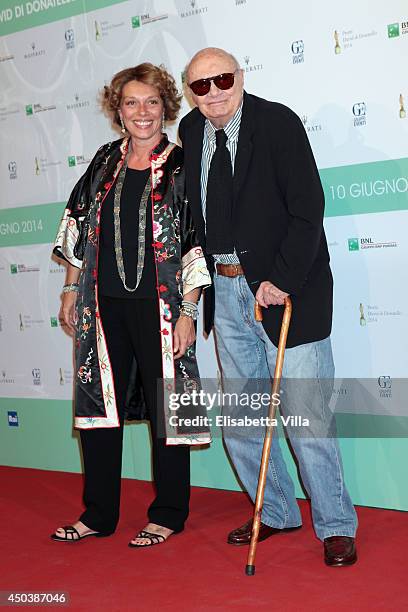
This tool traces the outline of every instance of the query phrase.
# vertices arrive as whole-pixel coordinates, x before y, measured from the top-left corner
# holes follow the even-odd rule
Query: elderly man
[[[329,408],[334,370],[330,339],[332,312],[332,278],[323,223],[324,197],[313,155],[301,121],[289,108],[245,93],[243,71],[234,57],[221,49],[209,48],[196,53],[187,67],[186,80],[196,107],[181,121],[179,131],[185,153],[187,192],[199,236],[214,271],[214,291],[206,294],[205,327],[207,333],[214,327],[224,382],[233,379],[258,381],[273,376],[285,296],[291,295],[293,312],[285,356],[283,377],[290,382],[282,409],[285,416],[298,415],[320,425],[321,435],[295,433],[293,426],[287,429],[298,462],[303,483],[310,497],[315,531],[324,544],[324,560],[330,566],[350,565],[356,561],[355,534],[357,523],[355,511],[344,483],[340,454],[336,439],[331,433],[333,416]],[[301,527],[301,517],[294,493],[294,487],[283,460],[276,435],[272,444],[259,540]],[[231,459],[246,490],[254,501],[263,441],[261,436],[234,434],[233,428],[224,428],[224,440]],[[250,520],[228,534],[228,544],[249,544],[252,524]],[[254,320],[255,298],[263,308],[263,323]]]

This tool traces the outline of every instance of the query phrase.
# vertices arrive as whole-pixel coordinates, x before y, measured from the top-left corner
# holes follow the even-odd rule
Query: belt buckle
[[[233,264],[235,271],[235,276],[238,276],[240,273],[238,268],[238,264]]]

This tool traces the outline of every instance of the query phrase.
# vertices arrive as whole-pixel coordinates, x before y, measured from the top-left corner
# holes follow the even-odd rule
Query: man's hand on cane
[[[289,294],[281,290],[272,283],[268,281],[263,281],[260,285],[257,291],[256,295],[256,299],[260,306],[266,308],[270,305],[284,305],[285,298],[289,296]]]

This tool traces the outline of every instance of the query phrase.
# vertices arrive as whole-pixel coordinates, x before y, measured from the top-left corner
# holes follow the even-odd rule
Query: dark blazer
[[[244,93],[243,108],[234,173],[233,233],[235,247],[249,286],[255,295],[261,281],[269,280],[280,289],[290,294],[294,306],[287,345],[291,347],[326,338],[331,333],[333,280],[329,264],[329,255],[323,226],[324,196],[318,172],[308,139],[299,117],[287,107]],[[200,183],[203,134],[205,118],[196,107],[180,122],[179,133],[184,149],[187,194],[200,240],[205,250],[205,228],[201,206]],[[263,311],[263,325],[272,342],[277,346],[283,311],[283,306],[271,306]],[[205,329],[208,334],[213,324],[214,308],[213,288],[205,291]],[[209,267],[213,270],[212,258],[208,257]]]

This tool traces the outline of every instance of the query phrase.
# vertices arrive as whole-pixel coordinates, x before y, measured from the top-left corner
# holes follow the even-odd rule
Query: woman
[[[121,139],[101,147],[71,194],[56,240],[54,253],[68,262],[60,316],[76,340],[76,370],[75,425],[80,431],[85,477],[84,493],[85,511],[75,524],[60,528],[51,536],[53,540],[76,542],[88,536],[107,536],[115,531],[119,516],[123,428],[124,419],[145,418],[147,409],[151,425],[153,472],[157,494],[148,511],[149,522],[128,545],[138,547],[149,546],[163,542],[173,533],[182,531],[188,514],[189,496],[189,445],[209,442],[208,431],[168,427],[169,393],[197,388],[198,371],[195,356],[195,321],[200,290],[211,282],[193,225],[184,190],[183,152],[162,133],[165,120],[175,120],[181,102],[173,78],[161,67],[145,63],[118,72],[104,91],[103,106],[126,135]]]

